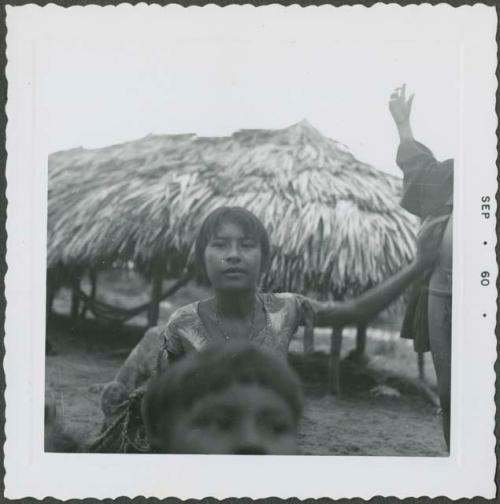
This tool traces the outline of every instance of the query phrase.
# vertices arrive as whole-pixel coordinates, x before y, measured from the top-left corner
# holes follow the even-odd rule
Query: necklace
[[[224,328],[221,320],[220,319],[217,307],[216,305],[215,310],[215,318],[216,322],[220,329],[223,336],[226,340],[230,340],[231,338],[227,333]],[[257,308],[257,305],[258,301],[256,301],[254,308],[254,309],[250,326],[248,332],[246,336],[246,339],[250,339],[250,337],[254,331]]]

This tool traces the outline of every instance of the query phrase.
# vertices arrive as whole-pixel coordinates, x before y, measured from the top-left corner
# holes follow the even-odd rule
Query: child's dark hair
[[[254,239],[259,243],[261,249],[262,261],[261,272],[265,271],[269,265],[270,257],[270,243],[269,236],[261,221],[251,212],[242,207],[219,207],[208,215],[203,222],[198,234],[195,245],[195,256],[197,265],[203,275],[206,275],[204,258],[205,250],[210,240],[219,227],[224,223],[230,222],[241,226],[245,234]]]
[[[294,415],[294,419],[298,422],[302,411],[302,390],[300,381],[285,359],[277,355],[270,349],[264,350],[248,342],[240,341],[232,341],[210,345],[198,352],[193,351],[151,380],[142,403],[142,414],[149,440],[157,438],[159,427],[173,422],[176,412],[189,408],[196,399],[224,389],[234,384],[257,384],[274,391],[286,401]]]

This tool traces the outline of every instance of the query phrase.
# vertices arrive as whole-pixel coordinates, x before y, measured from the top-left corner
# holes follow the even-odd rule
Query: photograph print
[[[333,39],[325,22],[314,37],[298,37],[292,43],[267,31],[257,41],[249,28],[238,34],[234,25],[223,34],[200,28],[200,17],[162,12],[148,30],[127,40],[128,19],[109,36],[106,16],[93,16],[92,39],[86,33],[91,18],[73,17],[54,27],[54,45],[72,28],[64,46],[52,47],[43,90],[51,106],[48,145],[45,403],[45,448],[46,452],[290,455],[355,455],[448,457],[450,446],[454,169],[459,127],[459,47],[423,41],[361,45]]]
[[[495,496],[496,242],[497,143],[495,9],[481,4],[457,9],[447,5],[349,7],[217,6],[191,7],[148,5],[61,7],[55,5],[7,7],[6,198],[8,202],[5,292],[5,495],[9,498],[105,499],[122,497],[233,498],[371,498],[375,496],[473,498]]]

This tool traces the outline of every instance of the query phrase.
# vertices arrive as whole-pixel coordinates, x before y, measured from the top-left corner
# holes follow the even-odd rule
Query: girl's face
[[[220,225],[209,241],[205,250],[204,258],[206,273],[215,290],[256,290],[259,283],[262,259],[262,254],[259,242],[253,237],[248,236],[240,226],[231,222],[225,222]]]

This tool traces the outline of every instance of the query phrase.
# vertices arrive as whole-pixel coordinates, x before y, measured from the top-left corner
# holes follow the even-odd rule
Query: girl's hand
[[[414,94],[413,94],[406,100],[406,84],[403,84],[400,88],[396,88],[391,95],[389,103],[389,109],[393,118],[395,122],[398,126],[404,124],[409,123],[410,118],[411,110]]]
[[[418,234],[417,241],[417,252],[416,263],[420,270],[425,270],[431,268],[434,264],[438,257],[443,233],[449,216],[445,215],[428,221],[423,224]]]

